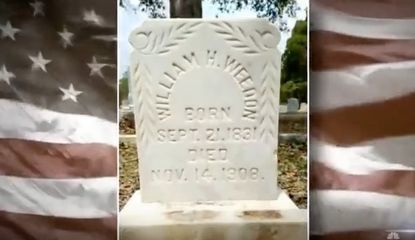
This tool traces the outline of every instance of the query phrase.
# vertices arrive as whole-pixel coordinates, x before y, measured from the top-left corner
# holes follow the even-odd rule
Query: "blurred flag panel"
[[[310,46],[311,52],[310,95],[311,100],[310,129],[311,148],[310,155],[311,164],[310,185],[310,231],[314,239],[340,240],[345,239],[361,240],[372,239],[415,239],[415,0],[354,0],[350,1],[334,0],[311,0],[310,16],[311,20]]]
[[[116,31],[117,0],[35,0],[31,1],[17,0],[1,0],[0,6],[0,238],[12,240],[47,240],[51,239],[68,240],[115,240],[117,235],[117,224],[116,220],[117,208],[117,151],[118,133],[117,128]]]

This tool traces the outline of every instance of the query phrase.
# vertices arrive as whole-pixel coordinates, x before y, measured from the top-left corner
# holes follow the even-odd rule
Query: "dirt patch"
[[[306,143],[288,143],[286,144],[280,144],[278,148],[278,186],[279,186],[288,193],[289,197],[294,201],[299,208],[307,209],[307,147]]]
[[[135,125],[134,121],[127,118],[128,117],[122,117],[119,123],[119,133],[122,134],[135,134]]]
[[[279,211],[271,210],[264,210],[262,211],[243,211],[241,215],[239,217],[246,219],[277,219],[282,217]]]
[[[279,133],[306,133],[307,131],[307,118],[301,118],[299,119],[280,119],[279,124]]]
[[[120,209],[125,205],[128,200],[137,189],[139,189],[138,163],[137,150],[135,144],[127,143],[120,143],[119,146],[120,155],[119,172],[119,183],[120,187],[119,192],[119,201]]]

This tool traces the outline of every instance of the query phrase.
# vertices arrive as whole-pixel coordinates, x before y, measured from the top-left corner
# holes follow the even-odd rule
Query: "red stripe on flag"
[[[0,211],[0,233],[1,239],[8,240],[92,240],[113,240],[117,239],[117,217],[99,218],[94,219],[72,218],[66,218],[50,216],[44,216],[12,213]]]
[[[395,137],[415,134],[415,111],[411,111],[415,105],[415,92],[408,95],[380,102],[352,106],[324,111],[316,112],[310,114],[310,134],[315,137],[323,141],[337,145],[348,146],[366,141],[389,137]]]
[[[415,39],[405,40],[395,40],[373,39],[350,36],[326,31],[311,31],[310,36],[311,68],[314,71],[332,70],[370,64],[391,63],[405,61],[411,61],[415,59]]]
[[[342,190],[363,191],[397,195],[398,196],[415,197],[415,171],[407,170],[387,170],[375,171],[366,175],[358,175],[343,173],[318,162],[314,161],[311,165],[310,184],[310,189],[315,190]]]
[[[351,15],[372,18],[381,18],[404,19],[408,19],[415,18],[415,1],[413,0],[350,0],[312,0],[311,3],[311,7],[313,7],[313,3],[318,3],[326,7]]]
[[[26,140],[10,139],[0,139],[0,174],[10,176],[44,178],[84,178],[113,176],[117,176],[117,150],[115,147],[103,144],[62,144],[39,142]]]

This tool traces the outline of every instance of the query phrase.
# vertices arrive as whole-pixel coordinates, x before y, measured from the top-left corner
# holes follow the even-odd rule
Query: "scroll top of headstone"
[[[280,55],[276,48],[279,41],[279,34],[276,28],[264,20],[259,19],[235,21],[212,21],[176,19],[177,20],[149,20],[130,34],[130,41],[134,48],[130,66],[140,166],[140,184],[143,201],[150,202],[157,201],[166,202],[228,200],[271,200],[277,197],[277,175],[275,151],[278,137],[278,118],[280,66]]]

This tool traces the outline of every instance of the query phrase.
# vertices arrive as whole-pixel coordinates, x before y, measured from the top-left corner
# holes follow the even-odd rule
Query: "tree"
[[[128,83],[129,83],[127,74],[124,74],[122,78],[119,81],[119,103],[121,106],[122,101],[128,98],[129,89]]]
[[[292,32],[292,36],[287,42],[287,46],[282,58],[281,87],[281,102],[285,102],[287,98],[294,97],[298,98],[302,102],[307,102],[307,19],[297,21],[295,26]]]
[[[281,85],[280,94],[280,101],[283,102],[287,102],[287,99],[291,98],[295,98],[299,99],[300,102],[307,102],[307,82],[304,82],[296,83],[292,81],[289,81]]]
[[[297,4],[297,0],[206,0],[218,6],[218,11],[226,13],[232,13],[241,9],[248,8],[256,12],[258,17],[268,19],[272,22],[278,22],[281,31],[288,31],[287,24],[283,18],[284,16],[295,17],[296,12],[299,8]],[[170,0],[170,17],[173,18],[202,18],[202,0]],[[166,8],[163,0],[141,0],[138,6],[134,6],[129,0],[120,0],[120,6],[135,11],[143,11],[148,13],[151,18],[165,18],[166,16],[165,12]]]

